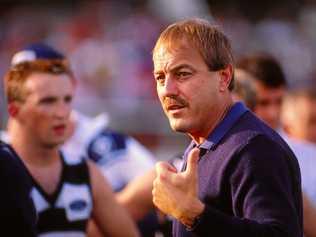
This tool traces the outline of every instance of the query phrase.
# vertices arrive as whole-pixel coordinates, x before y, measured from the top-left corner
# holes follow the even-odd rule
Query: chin
[[[44,146],[48,149],[55,149],[59,147],[61,145],[59,143],[47,142],[48,143],[44,143]]]
[[[170,125],[173,131],[184,133],[186,133],[190,130],[188,124],[182,123],[184,122],[171,120],[169,121],[170,123]]]
[[[64,143],[66,139],[57,139],[53,141],[47,141],[45,144],[45,145],[47,148],[51,148],[51,149],[59,147],[63,144],[64,144]]]

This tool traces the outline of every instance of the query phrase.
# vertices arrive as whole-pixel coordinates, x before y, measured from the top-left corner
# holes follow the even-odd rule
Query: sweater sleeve
[[[197,224],[191,231],[198,236],[213,236],[222,237],[227,236],[260,237],[302,237],[302,205],[300,183],[300,175],[298,166],[295,157],[280,146],[264,136],[260,135],[251,140],[246,146],[233,156],[230,166],[226,171],[227,179],[225,184],[230,186],[231,193],[226,195],[231,195],[233,215],[229,215],[208,205],[206,207]]]

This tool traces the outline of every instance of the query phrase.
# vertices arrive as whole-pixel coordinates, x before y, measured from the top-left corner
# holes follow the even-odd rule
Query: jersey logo
[[[84,210],[87,206],[87,202],[84,200],[76,200],[72,202],[71,202],[69,206],[71,210],[75,211],[79,211]]]
[[[65,209],[66,216],[69,221],[75,221],[89,219],[92,209],[92,197],[88,185],[84,184],[75,184],[65,183],[59,196],[56,203],[56,207],[59,208]]]

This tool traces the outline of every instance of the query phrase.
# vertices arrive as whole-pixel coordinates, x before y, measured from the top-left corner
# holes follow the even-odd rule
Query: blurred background
[[[262,1],[240,0],[220,0],[216,1],[196,0],[103,0],[34,1],[30,0],[21,1],[9,0],[0,2],[0,73],[2,77],[10,64],[10,60],[14,52],[33,42],[45,42],[60,50],[69,57],[78,81],[78,87],[75,102],[75,108],[91,116],[104,112],[109,114],[111,128],[132,135],[156,154],[158,159],[166,159],[180,151],[187,145],[188,139],[183,136],[172,132],[157,99],[152,71],[151,51],[156,39],[163,28],[173,21],[189,17],[201,17],[215,22],[230,36],[236,58],[255,51],[265,51],[270,53],[280,61],[290,84],[315,76],[316,44],[316,1],[300,0],[268,0]],[[0,102],[1,128],[5,128],[7,118],[2,83],[0,87],[1,98]]]

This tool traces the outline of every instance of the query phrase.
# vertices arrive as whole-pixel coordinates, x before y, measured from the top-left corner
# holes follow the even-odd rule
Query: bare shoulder
[[[103,197],[111,195],[112,197],[113,193],[111,187],[107,181],[106,176],[105,178],[101,171],[97,166],[97,165],[90,161],[87,161],[88,168],[89,170],[91,183],[92,191],[94,198],[94,199],[99,196],[102,195]]]

